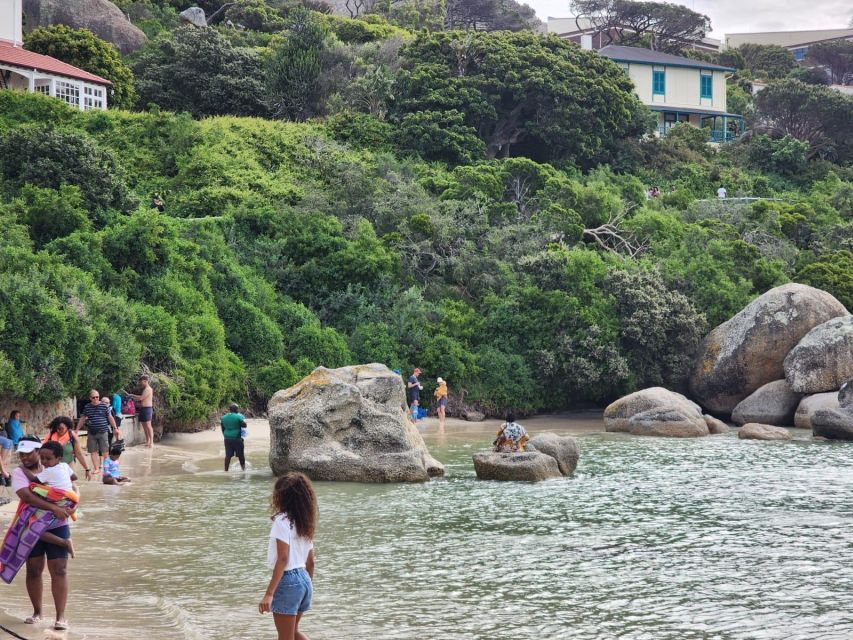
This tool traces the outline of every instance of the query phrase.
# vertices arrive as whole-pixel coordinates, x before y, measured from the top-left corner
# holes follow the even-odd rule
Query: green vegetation
[[[156,373],[170,425],[196,425],[232,399],[262,409],[271,395],[316,367],[375,361],[448,379],[453,394],[487,412],[552,410],[596,402],[651,384],[681,389],[700,338],[768,288],[792,279],[820,286],[853,305],[853,188],[850,155],[850,99],[789,77],[771,85],[753,101],[735,76],[729,93],[741,100],[755,126],[747,140],[714,151],[705,131],[679,124],[663,139],[644,137],[650,118],[616,64],[564,42],[521,32],[406,31],[403,9],[396,4],[350,21],[281,2],[243,1],[226,10],[246,27],[179,28],[168,21],[187,3],[147,0],[126,4],[130,15],[144,14],[154,39],[131,59],[140,111],[78,112],[44,96],[0,91],[0,224],[0,391],[41,401],[98,387],[122,388],[144,367]],[[713,194],[722,182],[731,196],[763,196],[757,203],[718,202]],[[148,205],[156,193],[165,199],[164,213]],[[650,186],[660,187],[661,198],[645,198]]]

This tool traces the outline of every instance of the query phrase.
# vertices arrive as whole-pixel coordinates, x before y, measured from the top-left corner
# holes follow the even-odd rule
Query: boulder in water
[[[792,434],[785,428],[776,426],[756,423],[749,423],[742,426],[738,432],[738,438],[743,439],[768,440],[792,440]]]
[[[714,417],[704,413],[703,418],[708,428],[710,434],[713,435],[725,434],[730,431],[730,427],[724,422]]]
[[[689,385],[692,394],[709,412],[730,413],[738,403],[766,383],[786,377],[783,364],[785,358],[807,333],[815,327],[835,317],[849,315],[843,305],[827,292],[804,285],[791,283],[772,289],[756,299],[732,318],[717,327],[700,344],[698,359],[690,378]]]
[[[813,435],[830,439],[845,440],[853,440],[853,412],[842,408],[837,409],[819,409],[814,412],[811,419]]]
[[[805,396],[800,402],[794,416],[794,427],[812,430],[812,420],[813,416],[816,411],[824,409],[836,410],[839,409],[838,392],[829,392]]]
[[[803,395],[793,391],[787,381],[783,379],[768,383],[762,386],[736,405],[731,415],[732,421],[737,424],[741,425],[752,422],[780,426],[794,425],[794,415]]]
[[[562,477],[557,460],[549,455],[535,451],[527,451],[514,453],[479,453],[473,455],[473,461],[476,474],[479,479],[484,480],[515,481],[539,481],[554,478]]]
[[[269,414],[271,433],[270,462],[273,471],[277,476],[290,471],[301,471],[316,480],[367,482],[421,482],[444,473],[443,466],[431,457],[421,436],[404,412],[405,395],[402,379],[382,364],[369,364],[332,369],[319,367],[293,387],[276,393],[270,403]]]
[[[631,429],[630,420],[636,415],[652,409],[671,409],[679,411],[688,417],[701,417],[701,408],[695,403],[678,393],[670,391],[662,387],[652,387],[632,393],[613,402],[604,411],[605,430],[609,432],[627,432]]]
[[[629,422],[629,431],[632,435],[683,438],[708,436],[710,432],[706,422],[701,414],[697,415],[687,413],[675,408],[653,408],[632,417]]]
[[[567,476],[573,474],[577,466],[580,455],[580,448],[576,439],[570,436],[551,433],[542,433],[534,436],[528,441],[525,447],[527,451],[534,451],[548,455],[554,458],[562,475]]]
[[[847,315],[842,317],[834,318],[815,327],[789,352],[784,361],[785,376],[794,391],[811,394],[836,390],[853,376],[853,316]]]
[[[56,24],[60,24],[77,29],[87,29],[100,38],[115,45],[122,54],[128,54],[140,48],[146,43],[147,39],[143,31],[133,25],[117,6],[108,0],[24,0],[22,5],[28,31],[38,27],[45,27]]]

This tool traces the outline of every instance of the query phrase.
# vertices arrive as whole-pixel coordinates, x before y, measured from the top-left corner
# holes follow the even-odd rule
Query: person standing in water
[[[434,396],[436,403],[437,413],[439,420],[439,429],[444,429],[445,425],[445,416],[448,399],[448,391],[446,381],[439,377],[437,379],[437,386],[434,392]]]
[[[153,389],[150,385],[150,379],[147,374],[140,377],[140,382],[142,386],[142,390],[141,394],[128,394],[135,402],[139,402],[140,406],[138,416],[146,438],[146,447],[153,448],[153,426],[152,426],[154,406],[154,398]]]
[[[222,416],[220,422],[224,440],[225,455],[224,464],[224,470],[229,472],[230,462],[232,457],[236,456],[243,471],[246,469],[243,436],[247,427],[244,416],[238,412],[239,408],[237,404],[232,403],[229,408],[229,412]]]
[[[272,525],[269,537],[267,562],[272,574],[267,590],[259,605],[259,613],[272,612],[279,640],[309,640],[308,636],[298,630],[299,623],[304,613],[310,609],[313,595],[314,556],[313,542],[318,514],[316,497],[310,480],[303,473],[290,473],[277,480],[271,495]]]
[[[420,401],[420,393],[422,386],[419,381],[419,376],[421,373],[421,368],[415,367],[412,375],[408,378],[407,385],[407,389],[409,396],[409,405],[414,404],[415,400]]]
[[[90,402],[83,407],[75,431],[75,436],[79,433],[79,429],[85,424],[88,430],[87,439],[87,448],[92,460],[92,469],[94,473],[100,472],[102,458],[107,456],[109,449],[109,434],[111,430],[116,430],[116,424],[109,404],[103,404],[100,400],[100,393],[93,388],[89,394]]]

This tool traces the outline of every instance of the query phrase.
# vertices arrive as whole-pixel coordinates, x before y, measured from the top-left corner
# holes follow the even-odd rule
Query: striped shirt
[[[108,405],[104,405],[99,402],[96,406],[91,403],[87,403],[82,410],[83,415],[87,418],[87,428],[89,433],[97,433],[108,432],[110,428],[108,417],[112,408]]]

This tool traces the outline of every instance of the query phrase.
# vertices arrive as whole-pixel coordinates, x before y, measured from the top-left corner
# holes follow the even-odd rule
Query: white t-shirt
[[[40,482],[54,488],[57,488],[66,491],[73,491],[73,486],[71,478],[73,471],[67,463],[60,462],[52,467],[44,467],[42,472],[36,475]]]
[[[313,542],[306,538],[298,536],[295,528],[285,514],[279,514],[274,518],[269,537],[267,563],[270,569],[274,569],[277,559],[277,539],[289,544],[289,553],[285,571],[305,567],[308,556],[313,547]]]
[[[717,191],[717,197],[721,199],[725,199],[727,196],[727,192],[725,188],[724,187],[720,187]]]

